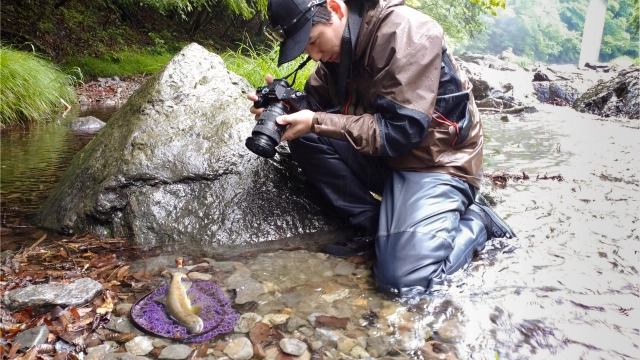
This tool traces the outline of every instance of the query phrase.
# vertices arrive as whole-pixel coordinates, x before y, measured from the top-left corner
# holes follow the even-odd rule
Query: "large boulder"
[[[605,117],[626,117],[632,119],[640,119],[640,67],[636,66],[621,70],[616,77],[608,81],[603,81],[596,84],[585,92],[574,102],[573,107],[577,111],[590,113]]]
[[[342,227],[335,219],[322,212],[298,172],[297,167],[283,153],[270,160],[261,158],[247,150],[243,143],[256,122],[249,110],[251,103],[241,90],[254,91],[246,81],[227,70],[221,58],[195,43],[186,47],[161,70],[146,81],[114,115],[93,140],[77,154],[57,187],[40,211],[40,222],[45,227],[69,234],[91,232],[100,236],[128,237],[145,246],[180,244],[181,249],[255,243],[298,236]]]

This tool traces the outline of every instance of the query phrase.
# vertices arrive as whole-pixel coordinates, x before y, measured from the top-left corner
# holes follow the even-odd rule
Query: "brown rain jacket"
[[[352,58],[352,73],[345,99],[336,113],[317,112],[313,120],[312,131],[318,135],[348,141],[359,151],[367,155],[384,157],[388,165],[395,170],[442,173],[451,175],[479,188],[482,175],[482,156],[483,142],[482,127],[471,91],[472,85],[454,61],[453,56],[447,51],[441,26],[428,16],[404,5],[404,0],[380,0],[377,6],[365,11]],[[307,82],[305,92],[310,95],[325,109],[337,103],[335,85],[335,64],[322,62]]]

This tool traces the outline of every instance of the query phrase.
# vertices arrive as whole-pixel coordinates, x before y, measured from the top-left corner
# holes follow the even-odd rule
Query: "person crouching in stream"
[[[380,291],[400,296],[422,295],[431,288],[433,281],[467,266],[475,252],[481,251],[488,239],[516,236],[507,224],[497,216],[478,193],[482,177],[483,137],[482,125],[471,91],[471,84],[446,47],[442,27],[428,16],[404,5],[403,0],[358,1],[326,0],[268,0],[268,19],[275,35],[281,39],[278,65],[292,61],[304,52],[319,65],[305,84],[305,93],[314,99],[322,110],[314,111],[307,109],[277,117],[276,122],[287,127],[281,140],[287,141],[292,155],[304,173],[359,233],[354,239],[324,246],[323,252],[341,257],[349,257],[375,251],[376,259],[373,270]],[[258,117],[263,110],[252,107],[250,111]],[[256,101],[258,96],[248,95],[249,100]],[[267,83],[272,84],[273,78],[267,74]],[[381,195],[380,201],[372,193]]]

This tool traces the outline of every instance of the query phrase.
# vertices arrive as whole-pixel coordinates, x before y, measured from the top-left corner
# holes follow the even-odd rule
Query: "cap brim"
[[[308,19],[306,23],[294,34],[284,41],[280,43],[280,48],[279,55],[278,66],[293,60],[299,56],[303,53],[309,40],[310,33],[312,25],[311,19]]]

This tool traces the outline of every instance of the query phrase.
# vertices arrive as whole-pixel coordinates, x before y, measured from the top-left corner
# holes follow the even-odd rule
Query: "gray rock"
[[[391,337],[387,336],[376,336],[367,338],[367,347],[366,349],[369,354],[374,357],[377,358],[387,355],[392,349]]]
[[[292,316],[294,317],[290,317],[285,325],[285,331],[291,333],[297,330],[301,327],[310,325],[308,321],[304,319],[297,316]]]
[[[17,311],[29,306],[38,314],[50,311],[56,306],[64,308],[70,306],[78,306],[83,305],[89,302],[103,292],[103,286],[98,282],[90,278],[81,278],[68,285],[52,284],[34,285],[10,291],[6,293],[3,300],[7,310],[13,311]]]
[[[20,333],[14,338],[13,343],[20,343],[19,350],[26,350],[30,348],[35,345],[44,344],[47,340],[49,332],[46,326],[39,326],[24,331]]]
[[[231,274],[228,278],[224,280],[224,284],[230,289],[235,289],[245,283],[249,279],[251,275],[251,271],[246,267],[242,267],[235,270],[233,274]]]
[[[255,301],[258,296],[266,292],[265,287],[259,282],[253,279],[248,279],[241,285],[236,288],[237,295],[235,301],[238,304],[244,304],[251,301]]]
[[[137,335],[144,335],[144,333],[137,329],[133,324],[128,318],[120,317],[112,317],[110,321],[104,326],[108,329],[122,333],[133,333]]]
[[[131,264],[130,273],[134,273],[139,271],[143,271],[148,273],[152,275],[156,275],[168,268],[175,268],[176,264],[176,255],[162,255],[158,256],[149,258],[135,261]]]
[[[352,274],[355,270],[356,269],[354,264],[344,261],[340,261],[333,271],[337,275],[347,276]]]
[[[140,360],[140,357],[137,356],[129,353],[124,352],[126,353],[109,353],[105,355],[102,359],[103,360]]]
[[[117,305],[115,310],[115,314],[122,317],[128,317],[130,313],[131,307],[132,309],[133,304],[127,303],[122,303]]]
[[[234,327],[234,332],[239,333],[248,333],[254,325],[258,322],[262,320],[261,316],[255,313],[243,313],[240,317]]]
[[[625,117],[631,119],[640,119],[640,85],[640,67],[636,66],[620,71],[616,77],[611,80],[596,84],[577,98],[573,105],[574,109],[581,112],[586,112],[605,117]]]
[[[244,337],[233,340],[229,343],[224,350],[224,353],[234,360],[246,360],[250,359],[253,355],[253,346],[250,340]]]
[[[164,348],[158,357],[158,359],[164,359],[179,360],[186,359],[192,351],[191,347],[183,344],[177,344],[175,345],[171,345]]]
[[[40,223],[45,227],[67,234],[91,232],[100,236],[129,237],[139,245],[172,247],[183,252],[199,253],[215,246],[230,246],[305,236],[312,238],[315,232],[341,229],[344,225],[324,213],[312,199],[319,193],[310,190],[298,174],[297,165],[284,153],[268,161],[250,152],[244,144],[256,122],[249,109],[252,104],[238,85],[237,77],[230,74],[221,58],[194,43],[187,46],[162,69],[147,80],[112,117],[104,128],[75,156],[60,182],[43,206],[39,214]]]
[[[107,124],[105,122],[95,117],[91,116],[87,116],[85,117],[81,117],[74,119],[67,125],[72,131],[76,132],[91,133],[96,133],[101,129]]]
[[[145,355],[149,353],[153,348],[153,340],[146,336],[138,336],[133,339],[126,343],[125,342],[125,347],[128,352],[134,355]]]
[[[87,355],[85,355],[84,359],[87,360],[99,360],[103,358],[106,354],[114,352],[114,350],[111,346],[107,344],[97,346],[86,349]]]
[[[303,342],[299,340],[292,338],[284,338],[278,343],[283,352],[291,355],[298,356],[302,355],[307,349],[307,345]]]

